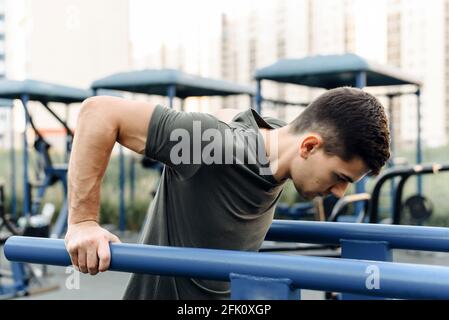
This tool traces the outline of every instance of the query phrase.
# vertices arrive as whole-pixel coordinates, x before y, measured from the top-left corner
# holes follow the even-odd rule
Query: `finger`
[[[66,251],[68,251],[72,264],[75,269],[78,269],[78,250],[76,249],[69,249]]]
[[[90,246],[87,251],[86,255],[87,259],[87,268],[90,275],[96,275],[98,272],[98,263],[97,246]]]
[[[79,271],[78,256],[78,252],[77,252],[73,254],[70,254],[70,259],[71,257],[72,264],[75,269]]]
[[[102,272],[107,271],[109,268],[111,259],[109,243],[106,241],[102,241],[99,246],[98,248],[99,266],[99,271]]]
[[[115,235],[111,234],[110,238],[110,242],[115,243],[121,243],[121,240]]]
[[[87,273],[88,271],[87,267],[87,263],[86,250],[83,248],[79,248],[78,251],[78,265],[79,271],[83,273]]]

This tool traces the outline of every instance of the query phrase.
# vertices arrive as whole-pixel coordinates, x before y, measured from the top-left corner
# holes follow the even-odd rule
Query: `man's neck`
[[[291,148],[297,143],[297,138],[289,133],[289,125],[284,127],[270,130],[261,128],[260,131],[263,137],[267,156],[270,163],[270,167],[274,177],[278,182],[282,182],[290,177],[290,164],[294,156],[295,148]]]

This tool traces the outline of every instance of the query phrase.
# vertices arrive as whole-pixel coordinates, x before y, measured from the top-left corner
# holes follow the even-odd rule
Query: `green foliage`
[[[159,173],[142,168],[142,167],[137,159],[135,163],[135,193],[133,201],[131,199],[129,174],[130,162],[130,158],[127,156],[125,166],[125,178],[126,182],[125,195],[126,208],[127,228],[131,230],[139,230],[145,217],[149,204],[152,199],[151,191],[155,190],[159,179]],[[101,210],[100,223],[111,224],[118,226],[119,216],[119,164],[118,157],[112,157],[102,183]],[[11,168],[8,152],[0,152],[0,183],[5,185],[6,201],[6,208],[11,209]],[[17,213],[22,216],[23,200],[22,165],[20,152],[16,152],[16,175]],[[47,189],[43,203],[52,202],[56,207],[58,213],[62,205],[63,196],[61,184],[57,184]],[[35,174],[31,165],[29,171],[31,180],[34,179]]]

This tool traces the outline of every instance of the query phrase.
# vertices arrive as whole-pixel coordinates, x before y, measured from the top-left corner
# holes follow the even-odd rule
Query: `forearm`
[[[81,221],[92,220],[99,221],[100,196],[101,183],[110,158],[111,152],[117,139],[118,131],[118,127],[110,113],[106,112],[102,113],[98,111],[99,107],[88,103],[82,107],[79,117],[69,165],[68,180],[69,203],[68,201],[69,217],[68,221],[69,225]]]
[[[95,97],[84,101],[78,120],[77,127],[70,160],[68,178],[69,200],[68,204],[69,214],[68,225],[82,221],[91,220],[99,221],[99,216],[101,183],[109,161],[114,144],[118,142],[127,148],[140,154],[144,153],[149,122],[155,107],[147,103],[134,101],[111,97]]]

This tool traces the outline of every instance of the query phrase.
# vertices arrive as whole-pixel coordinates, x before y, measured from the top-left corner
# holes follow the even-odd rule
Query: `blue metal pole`
[[[393,167],[394,165],[395,154],[394,135],[393,113],[393,96],[389,94],[388,99],[389,120],[390,138],[390,143],[391,155],[389,163],[389,167]],[[394,208],[395,188],[395,179],[393,178],[390,183],[390,208],[391,212],[394,212]]]
[[[64,163],[68,164],[70,156],[70,136],[67,131],[66,133],[65,140],[66,138],[65,145],[65,154]],[[70,106],[66,105],[65,106],[66,119],[65,120],[68,126],[69,116],[69,107]]]
[[[123,233],[126,229],[126,218],[125,197],[125,160],[123,148],[120,144],[119,151],[119,164],[120,168],[119,171],[119,178],[120,198],[119,219],[119,230]]]
[[[131,156],[130,159],[129,177],[130,181],[130,199],[131,205],[133,205],[135,200],[135,172],[136,160],[135,158]]]
[[[111,244],[111,261],[110,270],[116,271],[207,279],[211,280],[228,281],[231,273],[260,277],[279,279],[291,279],[293,287],[316,290],[353,293],[407,299],[449,299],[449,267],[443,267],[385,262],[363,261],[317,257],[295,256],[224,250],[182,248],[129,244]],[[20,237],[15,236],[7,240],[4,251],[7,259],[14,261],[65,266],[71,265],[70,258],[65,248],[64,240]],[[367,270],[373,267],[377,268],[381,277],[379,289],[367,289]]]
[[[28,114],[27,109],[28,111],[28,106],[29,96],[25,94],[21,96],[21,100],[25,111],[25,120],[23,138],[23,149],[24,147],[23,154],[23,192],[24,196],[23,201],[23,214],[28,217],[31,213],[30,202],[31,204],[31,196],[30,191],[28,187],[29,183],[28,160],[29,155],[28,154],[28,150],[27,131],[30,120]]]
[[[10,150],[11,172],[11,206],[10,210],[13,218],[17,217],[17,212],[16,182],[16,171],[15,146],[15,136],[14,126],[15,128],[14,121],[14,104],[12,103],[10,110],[10,145],[11,143]]]
[[[362,89],[366,87],[367,83],[367,76],[366,72],[358,72],[356,76],[355,83],[356,81],[355,86],[360,89]],[[366,188],[365,187],[367,180],[366,176],[364,178],[355,185],[356,191],[356,193],[365,193]],[[359,216],[361,212],[363,209],[363,203],[359,202],[358,202],[354,204],[355,212],[355,216]]]
[[[167,96],[169,100],[169,107],[172,108],[173,108],[174,104],[174,99],[176,96],[176,85],[170,85],[167,90]]]
[[[256,111],[260,114],[261,114],[262,108],[262,99],[263,101],[262,94],[262,80],[257,80],[256,89]]]
[[[383,241],[388,242],[391,248],[443,252],[449,252],[449,228],[435,227],[426,227],[395,225],[365,224],[324,222],[298,221],[292,221],[274,220],[266,236],[266,240],[273,241],[293,242],[335,245],[339,245],[342,239],[349,240],[372,241]]]
[[[416,160],[417,164],[421,164],[423,162],[422,147],[422,138],[421,117],[421,91],[419,88],[416,93],[417,99],[417,147]],[[423,190],[423,186],[422,177],[418,175],[417,180],[417,186],[418,194],[422,194]]]

